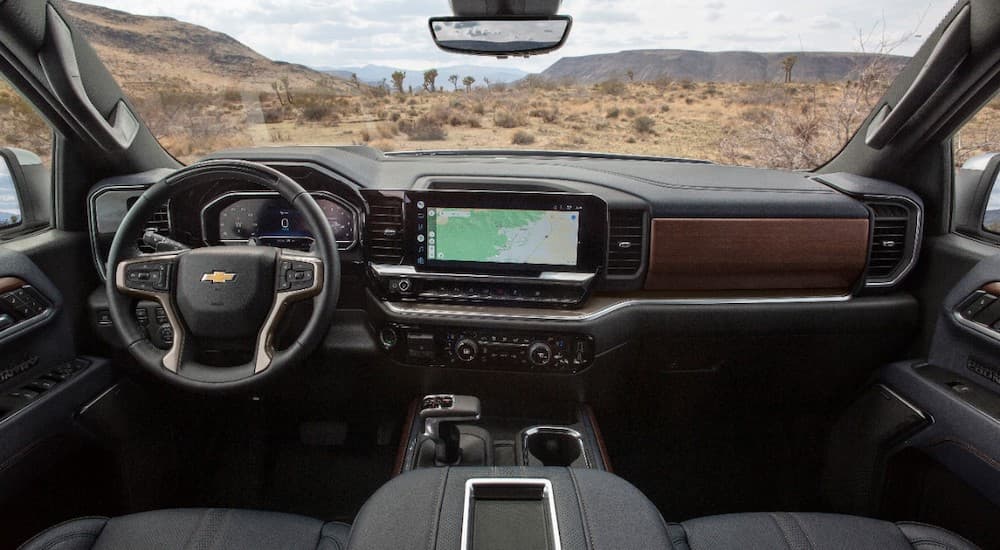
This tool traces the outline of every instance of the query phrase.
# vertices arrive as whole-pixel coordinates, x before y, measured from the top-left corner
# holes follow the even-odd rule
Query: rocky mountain
[[[436,67],[439,73],[436,85],[450,91],[454,87],[448,80],[449,75],[459,75],[458,88],[462,88],[461,79],[468,75],[476,79],[476,86],[485,86],[486,78],[492,83],[511,83],[523,78],[529,74],[521,69],[502,67],[490,67],[470,65],[453,65],[455,66]],[[350,67],[331,69],[324,69],[324,72],[341,78],[350,79],[352,74],[356,74],[361,82],[373,85],[379,85],[384,78],[388,85],[392,85],[391,74],[399,69],[407,73],[404,82],[404,90],[411,86],[415,91],[422,89],[424,69],[403,69],[394,67],[375,65],[366,65],[361,67]]]
[[[186,89],[196,88],[256,90],[268,90],[273,82],[286,78],[290,87],[300,89],[324,88],[339,93],[351,93],[355,88],[343,79],[300,65],[271,60],[228,35],[168,17],[140,16],[92,5],[62,0],[60,2],[118,80],[128,90],[148,88],[169,88],[173,82]]]
[[[848,79],[857,75],[860,69],[877,59],[883,60],[893,72],[900,70],[910,58],[898,56],[878,56],[873,54],[830,52],[802,52],[766,53],[735,51],[729,52],[710,52],[686,50],[634,50],[614,53],[562,58],[541,73],[542,77],[553,79],[571,79],[583,83],[594,83],[609,79],[624,79],[628,70],[633,71],[635,80],[653,80],[660,77],[721,82],[782,80],[784,76],[782,61],[791,55],[797,56],[792,75],[794,81],[831,81]]]

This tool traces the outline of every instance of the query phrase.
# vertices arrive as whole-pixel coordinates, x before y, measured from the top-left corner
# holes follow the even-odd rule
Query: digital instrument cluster
[[[275,193],[238,192],[225,194],[208,204],[202,212],[202,229],[207,244],[227,244],[254,243],[297,249],[308,248],[314,239],[303,216],[284,199]],[[358,240],[358,216],[356,211],[335,196],[325,193],[312,193],[314,198],[326,216],[340,249],[345,250],[351,248]]]

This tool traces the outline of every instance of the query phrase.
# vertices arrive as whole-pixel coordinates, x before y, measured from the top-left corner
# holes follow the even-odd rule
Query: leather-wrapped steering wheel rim
[[[229,391],[254,386],[307,357],[325,337],[334,315],[339,294],[340,268],[336,239],[325,215],[311,195],[290,177],[262,164],[238,160],[214,160],[194,164],[171,174],[146,190],[124,216],[109,250],[106,285],[110,314],[120,338],[139,365],[159,379],[184,388],[201,391]],[[310,230],[314,242],[312,253],[307,255],[259,246],[226,246],[201,248],[186,252],[139,255],[135,245],[154,211],[180,190],[222,179],[235,179],[276,192],[297,210]],[[194,360],[188,323],[215,328],[220,319],[238,326],[244,316],[213,311],[201,300],[186,299],[184,288],[219,301],[220,308],[225,308],[228,300],[257,313],[264,320],[249,364],[231,368],[209,367]],[[132,315],[135,298],[158,301],[165,310],[174,332],[174,344],[166,351],[154,346]],[[312,313],[302,332],[285,349],[273,350],[273,331],[291,302],[313,299]],[[259,266],[260,273],[228,273],[223,267],[227,264]],[[194,318],[203,313],[214,318],[207,324]],[[265,300],[271,301],[263,316]],[[220,265],[204,270],[196,267]]]

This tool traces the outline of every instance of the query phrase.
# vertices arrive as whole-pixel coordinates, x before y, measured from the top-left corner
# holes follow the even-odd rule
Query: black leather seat
[[[790,549],[799,550],[955,550],[977,549],[976,545],[951,532],[925,524],[908,522],[894,523],[862,517],[812,513],[748,513],[705,517],[667,526],[671,542],[675,550],[764,550]]]
[[[342,550],[346,548],[351,526],[341,523],[329,522],[288,514],[248,510],[222,509],[173,509],[134,514],[115,518],[93,517],[71,520],[46,530],[21,546],[21,550],[64,550],[203,549],[222,550],[233,549]]]

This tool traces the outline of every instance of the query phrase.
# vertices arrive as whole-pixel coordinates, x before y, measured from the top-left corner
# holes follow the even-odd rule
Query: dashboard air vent
[[[607,269],[608,277],[634,277],[641,268],[643,256],[644,216],[644,211],[611,211],[609,218],[609,247]]]
[[[869,281],[890,279],[902,267],[906,254],[906,244],[908,239],[910,218],[909,210],[901,205],[887,202],[869,202],[868,204],[874,215],[874,222],[870,257],[866,277]]]
[[[366,224],[366,236],[369,259],[372,263],[380,264],[399,265],[403,259],[403,225],[402,200],[397,197],[387,197],[383,196],[376,199],[369,199],[370,210]]]
[[[169,212],[169,203],[166,203],[157,209],[150,217],[146,225],[146,231],[151,230],[163,236],[168,236],[171,232],[171,228]],[[155,252],[155,249],[143,243],[140,238],[139,248],[142,252],[147,253]]]

